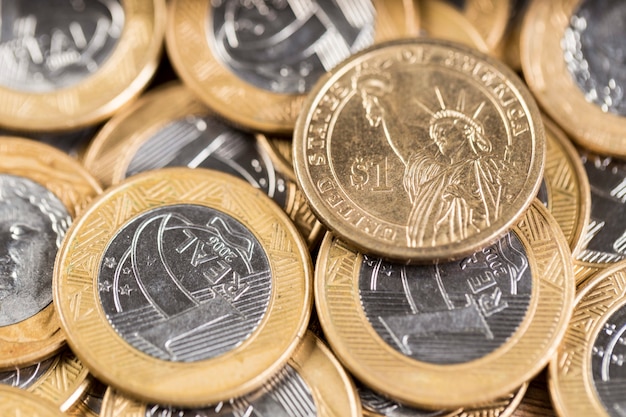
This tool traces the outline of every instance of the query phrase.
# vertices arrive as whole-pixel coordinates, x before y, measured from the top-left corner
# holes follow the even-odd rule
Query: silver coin
[[[605,323],[593,343],[591,362],[592,379],[598,396],[609,415],[613,417],[626,417],[626,398],[624,394],[626,389],[626,304],[612,314]]]
[[[214,0],[212,4],[212,21],[208,21],[209,43],[215,55],[236,75],[251,84],[263,89],[279,93],[303,93],[309,90],[318,78],[353,53],[373,44],[375,11],[371,0],[278,0],[260,1],[238,0]]]
[[[240,345],[257,328],[267,309],[272,289],[269,261],[264,249],[254,235],[239,221],[226,214],[205,206],[195,205],[172,205],[154,209],[136,216],[124,225],[109,242],[103,256],[98,278],[98,287],[101,304],[110,324],[126,342],[143,352],[159,359],[181,362],[192,362],[215,357]]]
[[[154,134],[139,148],[129,164],[125,176],[131,176],[137,173],[158,168],[178,166],[209,168],[231,174],[247,181],[253,186],[262,190],[280,206],[284,207],[286,203],[286,179],[277,171],[267,152],[261,149],[253,135],[235,129],[225,124],[215,117],[190,115],[182,119],[169,123]]]
[[[224,402],[208,407],[202,408],[184,409],[155,405],[147,406],[145,417],[294,417],[317,417],[317,410],[310,389],[300,375],[291,366],[286,365],[281,371],[262,386],[262,388],[249,395]]]
[[[485,248],[460,261],[426,266],[409,266],[387,262],[380,259],[364,256],[359,273],[359,292],[363,309],[368,320],[379,336],[398,352],[420,361],[438,364],[464,363],[480,358],[494,351],[510,338],[526,316],[531,297],[532,277],[525,251],[516,233],[509,233],[495,244]]]
[[[363,408],[370,411],[385,417],[439,417],[448,415],[450,412],[442,411],[423,410],[403,405],[393,400],[387,398],[362,385],[357,383],[357,389]]]
[[[99,69],[109,56],[115,47],[123,30],[125,18],[124,9],[118,0],[54,0],[20,1],[0,1],[0,84],[11,89],[37,93],[48,92],[74,85]]]
[[[589,102],[596,104],[604,111],[626,116],[626,101],[624,95],[624,89],[626,85],[626,39],[621,35],[626,23],[626,3],[621,0],[583,0],[571,17],[569,24],[564,33],[561,43],[568,71]]]
[[[626,161],[609,157],[604,157],[584,152],[581,156],[590,183],[591,195],[591,208],[590,221],[585,234],[583,244],[586,249],[577,254],[577,259],[585,262],[602,263],[610,263],[619,261],[626,257],[626,198]]]
[[[33,316],[52,302],[52,274],[56,253],[71,222],[71,218],[62,202],[52,193],[42,186],[26,178],[1,173],[0,178],[0,326],[11,325]]]
[[[15,370],[0,372],[0,384],[3,384],[24,389],[26,389],[33,385],[36,381],[50,369],[54,362],[58,361],[58,357],[53,357],[30,366],[15,369]]]
[[[13,131],[0,128],[0,136],[12,136],[32,139],[52,146],[64,152],[73,157],[77,158],[94,136],[99,127],[91,126],[86,128],[69,131],[59,132],[40,132],[18,131]]]

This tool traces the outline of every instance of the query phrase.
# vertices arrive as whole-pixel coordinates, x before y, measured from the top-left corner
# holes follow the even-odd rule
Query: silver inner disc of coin
[[[584,241],[586,248],[577,255],[577,259],[585,262],[602,263],[610,263],[619,261],[626,258],[626,162],[617,158],[603,157],[588,153],[580,153],[589,180],[591,192],[591,209],[590,222],[585,232]]]
[[[0,384],[26,389],[33,385],[43,375],[47,372],[56,361],[60,358],[56,356],[30,366],[15,369],[15,370],[0,372]]]
[[[37,93],[49,92],[75,85],[99,69],[111,54],[117,44],[123,30],[125,19],[124,9],[118,0],[37,0],[35,1],[5,1],[0,3],[0,85],[15,90]]]
[[[387,262],[364,255],[359,274],[359,292],[362,306],[368,320],[379,336],[397,351],[416,360],[438,364],[451,364],[468,362],[485,356],[497,349],[511,337],[525,318],[531,297],[532,278],[527,257],[519,239],[515,233],[509,233],[496,243],[460,261],[426,266],[409,266]]]
[[[137,151],[130,162],[125,175],[127,177],[144,171],[173,166],[183,166],[191,168],[208,168],[231,174],[249,182],[253,186],[262,190],[280,206],[285,207],[287,200],[285,178],[277,172],[269,155],[260,148],[254,136],[230,127],[214,117],[190,115],[189,116],[170,122],[151,136]]]
[[[605,409],[611,417],[626,417],[626,398],[624,394],[626,385],[626,305],[623,305],[607,319],[592,346],[591,367],[594,387]]]
[[[291,366],[287,365],[276,375],[275,375],[258,390],[249,395],[222,402],[212,406],[203,408],[183,409],[154,405],[147,407],[145,417],[160,417],[165,416],[188,417],[312,417],[318,416],[316,406],[310,388],[298,373]]]
[[[565,61],[570,74],[588,101],[597,105],[604,111],[626,116],[626,101],[624,95],[624,86],[626,86],[626,40],[622,34],[623,29],[626,25],[626,3],[621,0],[582,0],[571,18],[561,41]]]
[[[363,408],[370,411],[385,417],[440,417],[448,415],[449,411],[441,411],[423,410],[401,404],[391,399],[385,397],[357,382],[357,389]]]
[[[71,223],[71,219],[63,203],[52,193],[42,186],[26,178],[0,173],[0,326],[12,325],[35,315],[52,302],[52,277],[55,257],[67,229]]]
[[[319,77],[356,51],[363,49],[373,44],[375,29],[375,11],[371,0],[275,0],[261,1],[239,0],[212,0],[212,19],[208,19],[208,42],[215,55],[228,68],[240,78],[256,87],[273,92],[289,94],[304,93],[309,90]]]
[[[142,352],[160,359],[178,362],[192,362],[213,358],[235,348],[245,341],[258,326],[267,310],[272,289],[271,270],[266,252],[252,232],[236,219],[220,211],[201,205],[182,204],[160,207],[136,216],[121,227],[110,241],[103,255],[98,276],[98,290],[102,307],[110,324],[126,342]]]

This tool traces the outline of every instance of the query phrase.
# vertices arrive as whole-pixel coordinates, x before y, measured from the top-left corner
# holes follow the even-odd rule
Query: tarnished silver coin
[[[36,93],[48,92],[75,85],[91,74],[97,71],[114,50],[125,23],[125,12],[119,0],[50,0],[43,2],[17,1],[7,1],[0,3],[0,85],[12,89]]]

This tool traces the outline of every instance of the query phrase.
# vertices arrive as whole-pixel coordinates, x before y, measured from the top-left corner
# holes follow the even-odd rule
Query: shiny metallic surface
[[[31,386],[43,375],[47,372],[57,359],[53,357],[30,366],[14,369],[16,370],[0,372],[0,384],[4,384],[23,389],[26,389]]]
[[[52,274],[55,256],[67,229],[71,223],[71,219],[65,206],[54,194],[34,181],[13,175],[0,174],[0,327],[17,323],[38,313],[52,301]]]
[[[281,207],[285,207],[287,189],[284,176],[277,172],[269,155],[258,144],[254,136],[229,126],[212,116],[190,115],[166,125],[155,133],[138,149],[128,166],[125,176],[130,176],[148,170],[173,166],[185,166],[191,168],[204,168],[215,169],[238,177],[247,181],[253,186],[262,190]]]
[[[532,292],[532,280],[528,260],[521,242],[514,233],[510,233],[496,243],[460,261],[426,266],[409,266],[391,263],[364,255],[359,275],[359,289],[362,307],[368,319],[378,335],[397,351],[420,361],[441,364],[465,363],[486,356],[502,345],[514,334],[526,315]]]
[[[363,407],[365,410],[385,417],[442,417],[450,415],[450,413],[446,411],[441,411],[423,410],[401,404],[391,399],[385,397],[360,384],[357,384],[359,396]]]
[[[231,216],[205,206],[187,204],[166,206],[148,211],[133,218],[122,227],[110,241],[103,255],[98,278],[98,290],[102,306],[109,322],[125,341],[146,354],[165,360],[181,362],[193,362],[218,356],[240,345],[257,328],[267,309],[272,289],[271,274],[267,254],[255,236],[242,224]]]
[[[626,43],[622,37],[615,34],[626,24],[626,4],[619,0],[583,0],[570,18],[569,26],[565,30],[561,43],[563,54],[569,73],[585,96],[588,101],[597,105],[605,112],[609,112],[626,117],[626,101],[624,89],[626,85]]]
[[[268,380],[262,388],[249,395],[223,402],[204,408],[185,409],[155,405],[147,407],[145,417],[160,417],[165,416],[188,417],[270,417],[317,417],[317,409],[310,389],[302,378],[291,366],[287,365],[279,373]]]
[[[208,22],[209,43],[216,54],[230,70],[246,81],[258,87],[277,93],[303,93],[309,90],[318,78],[351,54],[374,43],[374,28],[375,10],[371,0],[359,0],[355,1],[337,0],[294,1],[280,0],[253,2],[244,0],[226,1],[213,1],[212,21]]]
[[[0,3],[0,84],[12,89],[36,93],[48,92],[74,85],[98,70],[110,55],[115,47],[124,27],[125,19],[124,9],[118,0],[42,0],[24,2],[7,1]]]

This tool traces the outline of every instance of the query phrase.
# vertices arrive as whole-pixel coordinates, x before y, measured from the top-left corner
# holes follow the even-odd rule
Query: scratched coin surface
[[[626,140],[623,133],[626,128],[626,99],[624,92],[626,85],[626,72],[624,62],[626,43],[622,37],[614,35],[626,22],[626,4],[618,0],[560,0],[547,2],[534,1],[526,13],[521,36],[521,59],[523,71],[529,86],[547,113],[581,145],[599,153],[626,157]]]
[[[0,137],[0,231],[0,342],[0,369],[22,367],[36,363],[60,350],[65,340],[52,303],[52,281],[55,256],[74,217],[79,213],[100,190],[99,185],[74,159],[52,147],[22,138]]]
[[[626,353],[624,338],[626,330],[626,262],[622,261],[596,274],[588,284],[578,293],[572,319],[563,340],[550,364],[550,391],[555,410],[562,416],[602,416],[621,417],[626,415],[626,403],[623,389],[626,379],[625,361]]]
[[[353,417],[360,416],[359,402],[352,382],[330,350],[311,332],[307,332],[301,344],[296,350],[286,366],[266,381],[261,388],[245,396],[231,399],[203,408],[184,408],[143,403],[126,397],[111,389],[106,392],[101,417],[158,417],[165,416],[188,417],[330,417],[338,416]]]
[[[545,157],[545,138],[540,116],[532,98],[517,76],[500,63],[467,47],[433,39],[408,39],[377,46],[354,56],[323,78],[311,95],[297,123],[294,135],[294,168],[301,187],[318,218],[332,231],[362,251],[383,257],[418,263],[459,258],[493,242],[505,233],[531,203],[539,188]]]
[[[100,131],[87,151],[83,161],[88,170],[106,185],[116,184],[127,177],[141,172],[171,166],[185,166],[191,168],[210,168],[231,174],[247,181],[264,192],[283,208],[296,225],[311,247],[320,241],[322,227],[310,210],[296,183],[293,168],[284,166],[272,152],[255,135],[234,128],[226,124],[197,100],[195,94],[178,82],[160,88],[146,95],[132,106],[112,118]]]
[[[64,417],[64,415],[54,404],[44,400],[37,396],[27,391],[14,387],[0,385],[0,414],[4,417],[22,417],[26,416],[33,417]]]
[[[169,168],[136,175],[108,190],[81,218],[69,233],[60,252],[54,275],[54,296],[69,344],[81,360],[98,379],[138,399],[187,406],[205,405],[241,395],[253,390],[284,365],[304,334],[311,307],[311,263],[306,246],[291,221],[267,196],[244,181],[220,172],[202,169]],[[221,375],[217,378],[206,378],[206,374]]]
[[[0,6],[0,53],[2,65],[0,71],[0,91],[4,98],[0,113],[0,121],[3,126],[18,129],[47,131],[77,128],[106,118],[139,93],[148,82],[155,70],[165,28],[165,2],[161,0],[140,1],[136,0],[54,0],[43,3],[33,2],[3,2]]]
[[[320,76],[353,53],[379,41],[407,35],[417,35],[416,22],[411,19],[411,13],[406,13],[402,2],[386,2],[379,0],[320,0],[305,2],[269,1],[252,3],[243,0],[207,2],[200,0],[173,1],[167,29],[167,42],[168,52],[179,75],[208,106],[227,119],[256,130],[291,133],[305,95]]]
[[[326,336],[335,353],[355,377],[376,391],[411,406],[432,409],[452,409],[470,404],[483,404],[513,392],[545,366],[561,338],[571,313],[574,288],[569,250],[560,230],[543,205],[537,200],[507,235],[495,243],[459,261],[419,266],[392,263],[356,252],[340,240],[329,234],[323,241],[316,267],[315,296],[317,311]]]

